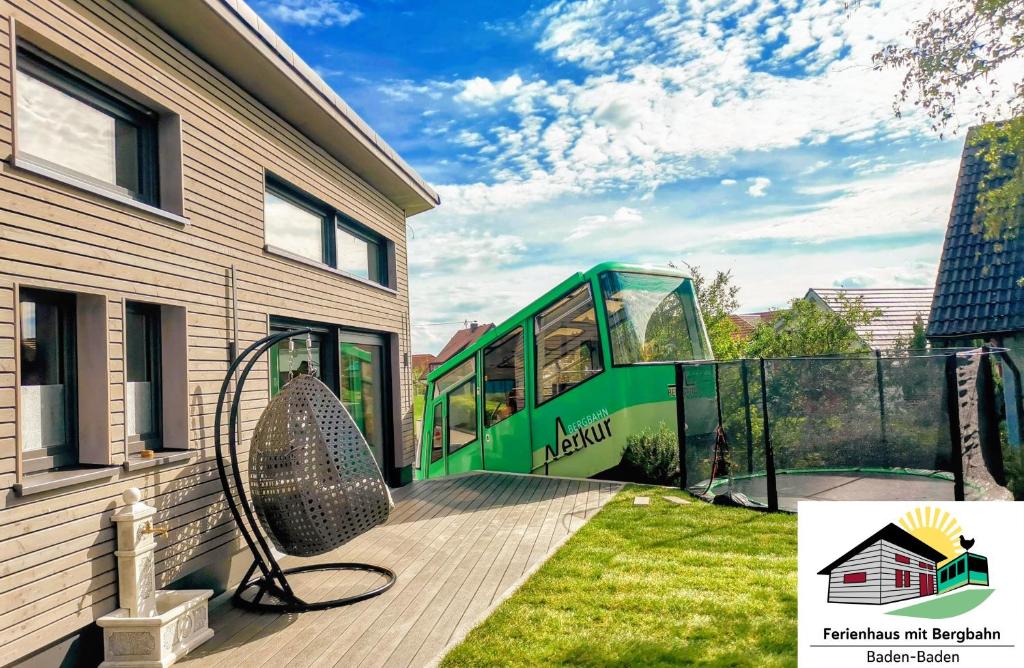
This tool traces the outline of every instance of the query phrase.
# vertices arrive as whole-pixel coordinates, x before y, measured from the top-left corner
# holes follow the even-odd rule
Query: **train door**
[[[432,405],[432,424],[428,426],[431,446],[427,477],[438,477],[482,468],[482,448],[480,434],[480,394],[477,378],[475,355],[450,371],[435,382],[435,398]]]
[[[445,401],[443,396],[433,402],[431,410],[432,419],[430,425],[425,425],[426,430],[425,438],[428,438],[431,445],[427,467],[427,478],[443,477],[446,473],[446,462],[444,457],[445,447],[445,422],[444,415]]]
[[[482,351],[483,387],[483,469],[527,473],[531,470],[531,443],[529,410],[527,406],[525,344],[524,330],[521,325]]]

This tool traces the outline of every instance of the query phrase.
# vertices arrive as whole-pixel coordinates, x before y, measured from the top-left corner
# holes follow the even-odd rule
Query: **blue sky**
[[[870,57],[881,45],[902,39],[909,25],[935,3],[906,0],[866,0],[848,11],[841,0],[585,0],[581,2],[418,2],[410,0],[250,0],[262,17],[442,194],[441,208],[409,219],[413,335],[415,352],[436,352],[458,326],[462,320],[499,321],[568,275],[606,260],[659,264],[687,262],[709,271],[732,270],[745,311],[778,307],[812,287],[929,286],[933,284],[963,141],[961,132],[938,138],[922,115],[911,111],[896,119],[891,106],[902,74],[873,70]]]

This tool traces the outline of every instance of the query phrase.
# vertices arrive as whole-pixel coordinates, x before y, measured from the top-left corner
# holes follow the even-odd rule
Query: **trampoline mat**
[[[945,478],[919,475],[847,472],[837,473],[806,473],[794,474],[780,473],[776,476],[779,505],[781,510],[796,512],[798,500],[848,501],[854,500],[887,501],[954,501],[954,481]],[[758,504],[767,504],[767,478],[763,475],[722,481],[712,487],[712,491],[716,494],[731,492],[741,493]]]

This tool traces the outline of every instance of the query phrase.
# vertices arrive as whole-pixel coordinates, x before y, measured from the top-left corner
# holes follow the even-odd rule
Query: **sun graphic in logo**
[[[960,536],[963,532],[957,520],[947,512],[936,508],[928,507],[919,507],[907,512],[905,516],[899,520],[899,524],[910,534],[926,543],[947,556],[948,558],[936,564],[940,567],[964,551],[960,544]]]

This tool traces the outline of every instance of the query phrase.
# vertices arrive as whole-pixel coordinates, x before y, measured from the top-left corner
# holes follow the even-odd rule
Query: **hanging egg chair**
[[[307,328],[269,335],[249,347],[231,363],[219,393],[214,429],[217,466],[229,508],[254,560],[232,598],[238,606],[262,611],[295,612],[323,609],[354,603],[381,594],[393,585],[397,576],[388,568],[362,563],[315,563],[282,569],[271,546],[288,556],[307,557],[323,554],[337,548],[387,520],[394,503],[366,441],[350,414],[330,389],[312,375],[297,375],[271,400],[258,421],[249,446],[249,499],[237,465],[237,444],[239,404],[246,378],[260,356],[280,341],[311,333]],[[296,595],[286,576],[297,573],[340,570],[369,572],[383,579],[383,583],[362,593],[328,601],[307,601]],[[240,367],[226,429],[231,466],[231,480],[222,443],[221,417],[230,383]]]

